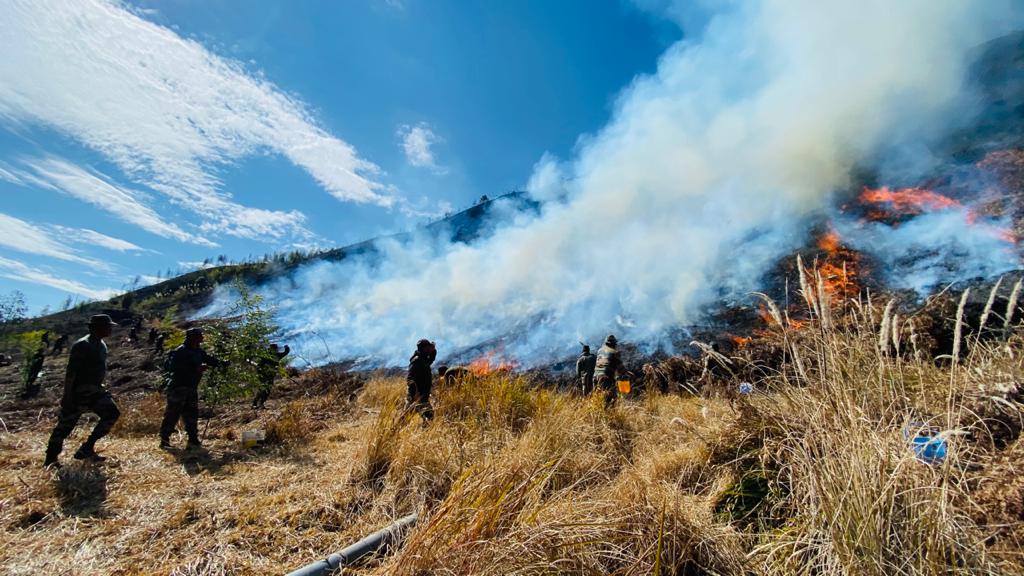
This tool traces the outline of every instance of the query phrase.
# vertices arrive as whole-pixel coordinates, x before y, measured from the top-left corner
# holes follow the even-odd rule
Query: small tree
[[[18,290],[14,290],[6,296],[0,297],[0,323],[7,324],[17,322],[24,319],[28,310],[24,294]]]
[[[209,370],[203,380],[203,395],[207,401],[214,404],[251,395],[257,390],[260,384],[259,366],[262,360],[276,360],[268,349],[269,342],[280,330],[273,320],[273,309],[265,306],[262,296],[255,294],[241,281],[235,281],[235,288],[239,295],[223,321],[207,326],[207,350],[215,356],[230,363],[227,367]]]

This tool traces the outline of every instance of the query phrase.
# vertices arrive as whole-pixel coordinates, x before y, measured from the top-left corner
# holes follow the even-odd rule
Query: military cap
[[[90,317],[89,326],[117,326],[116,322],[113,322],[110,316],[106,314],[98,314]]]

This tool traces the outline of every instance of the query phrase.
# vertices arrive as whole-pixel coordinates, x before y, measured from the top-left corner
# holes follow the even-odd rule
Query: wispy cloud
[[[443,142],[443,139],[436,134],[427,123],[422,122],[414,126],[408,125],[400,126],[397,133],[401,141],[401,145],[408,163],[413,166],[427,168],[438,174],[446,173],[447,169],[437,164],[433,148],[435,144]]]
[[[14,177],[13,181],[22,185],[39,187],[63,193],[100,208],[123,220],[159,236],[207,246],[216,246],[205,238],[189,234],[176,225],[165,221],[154,210],[144,203],[146,195],[139,191],[114,184],[106,176],[95,170],[89,170],[60,158],[24,158],[22,163],[26,170],[8,170]]]
[[[47,286],[89,298],[99,300],[107,299],[117,293],[114,289],[103,289],[91,288],[73,280],[58,277],[34,267],[29,266],[19,261],[0,257],[0,276],[11,279]]]
[[[4,214],[0,212],[0,245],[24,253],[55,258],[61,260],[90,265],[96,265],[97,261],[78,255],[73,249],[53,238],[43,229],[23,220]]]
[[[321,128],[303,103],[238,63],[210,53],[202,45],[144,19],[114,1],[34,0],[9,3],[4,9],[4,32],[0,37],[0,120],[21,124],[40,123],[64,132],[104,155],[136,181],[167,196],[173,202],[204,217],[204,229],[247,237],[289,234],[301,229],[302,213],[259,210],[237,205],[223,188],[217,170],[247,156],[269,152],[281,154],[308,173],[329,193],[341,200],[390,206],[394,201],[391,189],[379,181],[380,168],[359,156],[354,148]]]
[[[74,228],[56,225],[52,228],[57,231],[64,237],[76,243],[87,244],[119,252],[146,251],[146,249],[128,241],[103,234],[90,229]]]

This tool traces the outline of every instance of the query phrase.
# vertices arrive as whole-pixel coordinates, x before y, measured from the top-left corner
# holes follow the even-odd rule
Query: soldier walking
[[[290,347],[285,345],[284,350],[280,352],[277,344],[270,344],[265,355],[259,359],[257,369],[260,382],[258,390],[252,402],[252,407],[258,409],[262,409],[269,398],[271,392],[276,378],[280,371],[283,359],[290,353]]]
[[[198,449],[203,447],[198,435],[198,388],[202,375],[208,367],[217,367],[229,364],[206,353],[201,347],[205,335],[200,327],[187,329],[184,344],[171,351],[166,360],[164,368],[169,374],[169,381],[166,393],[167,403],[160,430],[160,449],[171,449],[170,437],[180,419],[184,420],[185,428],[188,438],[187,449]]]
[[[617,338],[613,335],[608,335],[597,354],[595,370],[596,376],[595,383],[604,393],[604,399],[605,409],[615,404],[617,397],[617,378],[620,372],[624,372],[624,367],[617,346]]]
[[[580,387],[583,395],[587,396],[592,393],[594,385],[594,377],[596,366],[597,357],[591,353],[589,345],[583,345],[581,354],[576,363],[576,369],[577,383]]]
[[[54,341],[52,349],[52,355],[58,355],[62,354],[68,340],[68,334],[62,334]]]
[[[89,437],[74,454],[75,459],[100,462],[106,459],[95,452],[95,443],[110,431],[119,417],[120,412],[111,395],[102,384],[106,374],[107,347],[102,338],[109,337],[115,324],[107,314],[93,315],[89,323],[89,335],[78,340],[71,346],[64,386],[64,392],[57,421],[48,443],[44,466],[59,467],[58,457],[62,450],[64,442],[74,429],[83,413],[90,412],[97,414],[100,418]]]
[[[407,397],[407,410],[416,410],[427,422],[433,418],[433,410],[430,400],[430,396],[432,384],[432,371],[431,366],[436,357],[437,351],[434,343],[426,339],[422,339],[417,342],[416,351],[410,359],[407,377],[408,392]]]

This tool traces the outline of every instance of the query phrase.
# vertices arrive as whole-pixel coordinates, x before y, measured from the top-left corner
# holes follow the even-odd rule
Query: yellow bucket
[[[631,390],[631,385],[629,380],[619,380],[617,383],[618,387],[618,391],[622,394],[629,394]]]

